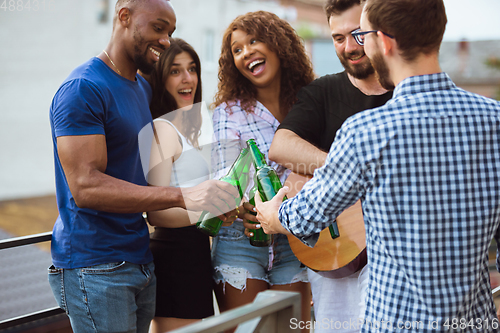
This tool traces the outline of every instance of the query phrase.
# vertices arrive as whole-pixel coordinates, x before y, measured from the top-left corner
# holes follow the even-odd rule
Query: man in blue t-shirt
[[[49,280],[57,301],[68,315],[74,332],[148,332],[150,322],[154,315],[156,282],[149,245],[149,232],[141,212],[178,207],[210,211],[225,218],[218,208],[233,203],[237,193],[229,184],[213,180],[182,191],[178,188],[147,186],[140,159],[138,133],[152,121],[149,109],[151,90],[148,84],[137,72],[150,73],[162,52],[169,46],[169,38],[175,29],[176,17],[169,0],[117,0],[112,37],[107,47],[102,53],[76,68],[63,83],[55,94],[50,110],[50,117],[54,148],[57,201],[60,214],[55,224],[52,239],[53,266],[49,270]]]

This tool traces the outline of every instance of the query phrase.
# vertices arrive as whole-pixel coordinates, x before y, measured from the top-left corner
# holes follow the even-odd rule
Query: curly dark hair
[[[200,130],[202,123],[201,109],[200,109],[202,97],[201,68],[200,60],[196,52],[191,45],[182,39],[178,38],[170,38],[170,47],[165,50],[161,55],[159,61],[157,62],[154,70],[149,77],[146,77],[152,88],[152,99],[150,105],[150,109],[153,119],[163,116],[167,119],[171,120],[168,113],[178,109],[177,103],[172,95],[165,89],[165,85],[175,58],[179,54],[183,52],[187,52],[195,62],[198,79],[197,87],[194,98],[194,104],[192,109],[183,113],[183,120],[182,124],[183,130],[186,133],[187,139],[194,147],[198,147],[198,139],[201,133]]]
[[[307,55],[302,40],[288,22],[269,12],[263,11],[258,11],[239,16],[229,25],[224,34],[219,62],[218,89],[212,106],[216,107],[226,101],[228,110],[235,103],[237,99],[241,101],[241,107],[248,112],[252,112],[256,101],[257,91],[254,85],[238,71],[235,65],[233,55],[231,51],[231,40],[232,32],[238,29],[248,33],[264,43],[274,52],[278,55],[281,66],[280,108],[288,112],[296,100],[296,94],[302,87],[313,81],[315,77],[310,59]]]

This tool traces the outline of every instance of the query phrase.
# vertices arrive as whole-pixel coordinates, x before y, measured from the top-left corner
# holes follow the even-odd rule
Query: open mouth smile
[[[182,98],[186,100],[191,100],[191,99],[193,95],[193,88],[186,88],[178,91],[178,93],[180,96]]]
[[[161,52],[156,50],[151,47],[148,49],[152,52],[156,59],[156,61],[158,61],[160,56],[161,56]]]
[[[257,75],[261,73],[264,70],[266,61],[263,59],[257,59],[250,62],[250,63],[247,67],[247,68],[252,74]]]

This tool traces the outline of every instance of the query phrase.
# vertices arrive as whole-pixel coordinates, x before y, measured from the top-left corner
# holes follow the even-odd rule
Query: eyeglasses
[[[369,33],[372,33],[380,31],[385,35],[389,37],[390,38],[394,38],[393,36],[386,33],[380,30],[361,31],[360,29],[357,29],[352,32],[351,33],[357,43],[361,46],[363,46],[364,45],[365,35]]]

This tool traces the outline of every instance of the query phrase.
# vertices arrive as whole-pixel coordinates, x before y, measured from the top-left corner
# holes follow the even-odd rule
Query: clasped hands
[[[207,210],[221,218],[224,226],[230,225],[238,218],[242,219],[246,229],[245,234],[250,237],[254,230],[261,227],[268,234],[290,234],[280,223],[278,215],[278,211],[284,197],[290,191],[287,186],[281,188],[271,201],[263,202],[260,197],[260,194],[256,193],[255,198],[256,206],[246,202],[228,212],[229,204],[237,195],[237,191],[231,184],[216,180],[208,180],[194,187],[182,189],[186,209],[196,211]],[[226,209],[220,208],[221,207],[226,207]]]
[[[279,220],[278,211],[284,197],[289,191],[288,187],[281,188],[271,201],[263,202],[257,192],[254,200],[256,204],[255,206],[247,202],[245,202],[231,212],[231,217],[227,219],[223,225],[230,225],[238,218],[242,219],[245,227],[245,235],[251,237],[255,229],[263,228],[264,232],[267,234],[290,234],[281,224]]]

